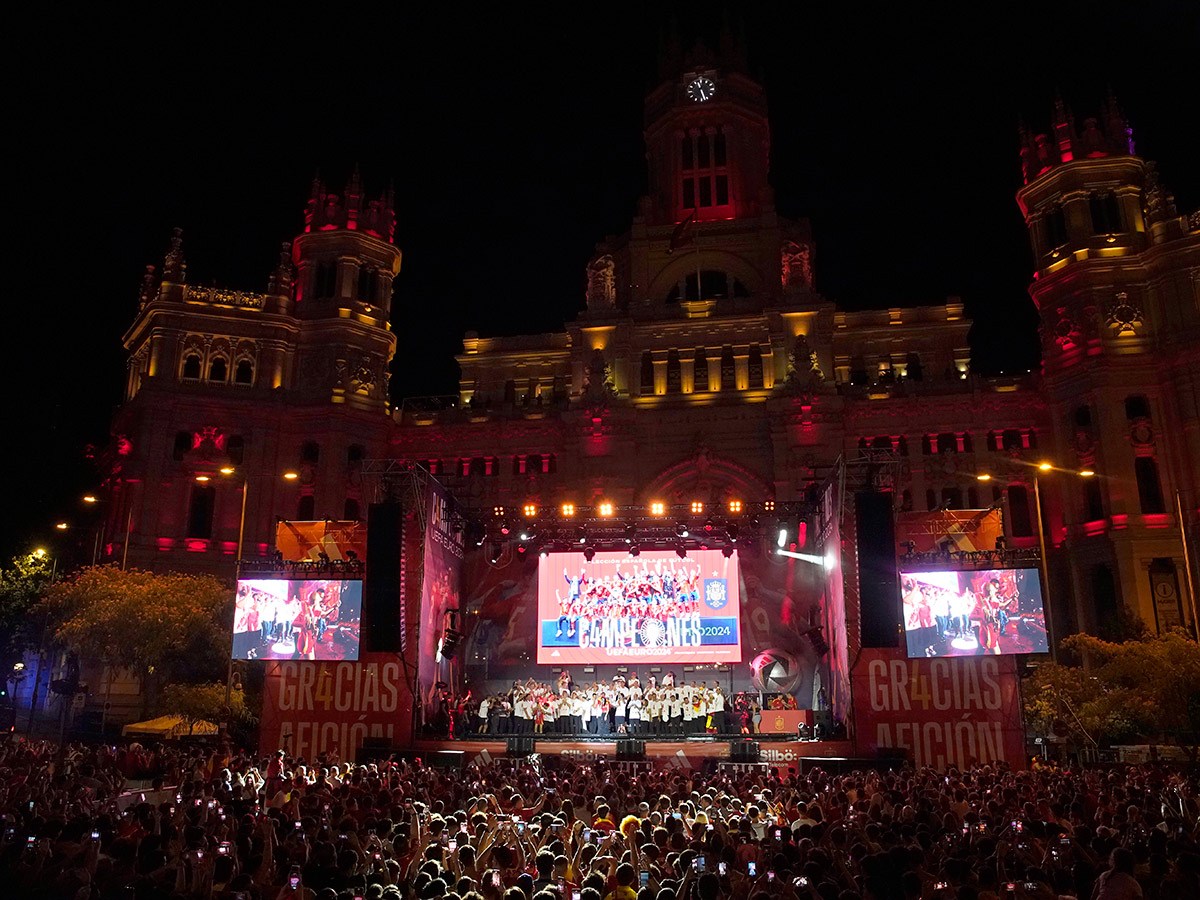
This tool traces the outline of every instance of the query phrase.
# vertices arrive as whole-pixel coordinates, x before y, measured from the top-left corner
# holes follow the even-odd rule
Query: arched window
[[[906,436],[901,435],[898,440],[897,450],[900,456],[905,457],[909,456],[909,449]]]
[[[187,534],[188,538],[209,539],[212,535],[216,491],[214,486],[205,484],[193,484],[191,492],[188,514]]]
[[[354,498],[346,498],[343,511],[343,520],[348,521],[356,521],[360,519],[360,505],[358,500]]]
[[[909,512],[913,511],[913,499],[911,490],[906,489],[902,491],[901,508],[901,512]]]
[[[654,387],[654,371],[652,355],[649,351],[644,351],[641,357],[640,374],[640,386],[642,394],[649,394],[653,393]]]
[[[179,431],[175,437],[173,447],[173,459],[177,461],[183,460],[188,451],[192,448],[193,442],[193,438],[192,433],[185,431]]]
[[[1066,243],[1068,239],[1065,216],[1064,212],[1061,207],[1056,207],[1044,216],[1046,251],[1052,251]]]
[[[184,361],[182,372],[182,377],[186,379],[200,379],[201,375],[201,359],[199,355],[193,354],[189,354]]]
[[[1099,234],[1114,234],[1122,231],[1120,209],[1118,200],[1112,191],[1102,194],[1092,194],[1089,198],[1089,203],[1094,233]]]
[[[749,389],[763,389],[764,383],[763,360],[760,345],[756,343],[750,345],[748,359]]]
[[[962,509],[962,491],[958,486],[942,488],[942,505],[945,509],[952,510]]]
[[[1098,477],[1083,478],[1085,521],[1091,522],[1100,520],[1104,518],[1104,509],[1102,493]]]
[[[964,452],[970,453],[973,452],[973,439],[970,432],[964,432],[962,436],[962,444]]]
[[[967,490],[967,508],[972,509],[979,509],[980,507],[977,488],[973,485],[970,485]]]
[[[376,277],[376,271],[364,266],[359,269],[357,297],[359,301],[364,303],[373,304],[375,299]]]
[[[700,276],[701,291],[697,291],[697,276],[695,272],[685,275],[683,283],[675,285],[666,297],[666,303],[676,303],[683,299],[691,301],[750,297],[750,292],[746,286],[731,273],[720,270],[702,270]]]
[[[543,470],[542,458],[540,454],[531,454],[526,459],[525,474],[536,475],[542,474]]]
[[[1010,485],[1008,489],[1009,513],[1012,537],[1030,537],[1034,534],[1027,487],[1021,485]]]
[[[210,363],[208,378],[209,381],[220,382],[224,382],[228,381],[228,362],[222,357],[215,357]]]
[[[1116,585],[1113,571],[1111,567],[1105,564],[1100,564],[1093,567],[1091,581],[1095,619],[1097,625],[1116,620],[1119,613],[1119,604]]]
[[[1149,456],[1139,456],[1134,459],[1135,474],[1142,514],[1160,514],[1165,512],[1164,503],[1156,460]]]
[[[514,379],[510,379],[505,382],[503,399],[506,404],[516,404],[516,383]]]
[[[366,451],[364,446],[357,444],[351,444],[347,450],[347,466],[349,470],[354,471],[359,470],[366,455]]]
[[[236,384],[249,385],[253,384],[253,376],[254,372],[253,365],[249,359],[243,359],[238,362],[235,372],[235,380]]]
[[[893,445],[890,436],[882,435],[873,438],[871,442],[871,448],[882,450],[893,450]]]
[[[937,443],[936,447],[937,453],[953,453],[957,452],[958,444],[956,436],[952,433],[942,433],[937,436]]]
[[[853,385],[863,385],[869,383],[869,376],[867,370],[865,359],[862,355],[856,355],[851,358],[850,367],[850,383]]]
[[[336,262],[326,261],[318,264],[315,272],[314,287],[315,299],[320,300],[330,299],[335,295],[337,273]]]
[[[926,510],[931,511],[936,510],[938,505],[935,491],[931,488],[926,490]]]
[[[1019,429],[1005,429],[1002,434],[1002,450],[1018,450],[1022,449],[1022,438]]]
[[[681,363],[678,351],[675,349],[668,350],[666,378],[666,389],[668,393],[679,393],[682,389]]]
[[[1127,420],[1132,421],[1151,418],[1149,400],[1143,395],[1132,395],[1125,398],[1124,404]]]
[[[299,499],[297,509],[297,520],[302,521],[311,521],[315,520],[315,497],[311,494],[304,494]]]
[[[709,388],[707,358],[705,348],[699,346],[695,352],[693,361],[694,383],[694,390],[699,391],[707,391]]]
[[[319,462],[320,454],[320,445],[316,442],[310,441],[303,444],[301,450],[301,462],[307,464],[315,465]]]
[[[1089,405],[1084,404],[1077,407],[1074,414],[1074,420],[1076,428],[1085,429],[1092,427],[1092,413]]]

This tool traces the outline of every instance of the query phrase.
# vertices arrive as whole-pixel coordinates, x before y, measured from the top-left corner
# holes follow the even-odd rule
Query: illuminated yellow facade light
[[[92,495],[86,495],[81,499],[86,503],[93,504],[97,502],[97,498]]]
[[[1042,471],[1048,471],[1053,468],[1052,464],[1048,462],[1043,462],[1038,465],[1038,469]]]
[[[68,523],[64,522],[58,522],[55,527],[59,530],[66,530],[68,527]]]
[[[235,468],[230,466],[224,466],[226,467],[221,467],[219,471],[224,475],[231,475],[235,473]]]
[[[650,513],[655,516],[660,516],[665,514],[665,504],[661,501],[653,501],[650,505]]]
[[[976,476],[978,481],[987,481],[991,480],[991,474],[983,473]]]
[[[208,482],[211,478],[207,475],[195,475],[195,480],[202,483],[204,482]]]
[[[292,471],[283,473],[283,478],[287,480],[295,480],[299,478],[299,473]]]
[[[1080,477],[1091,477],[1095,475],[1095,471],[1088,469],[1084,469],[1079,472]]]

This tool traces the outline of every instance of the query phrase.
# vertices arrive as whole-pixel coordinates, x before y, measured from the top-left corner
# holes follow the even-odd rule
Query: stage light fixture
[[[704,510],[704,503],[700,501],[692,501],[690,507],[691,513],[695,515],[703,514]]]
[[[735,499],[733,499],[728,502],[729,513],[734,514],[740,514],[742,511],[742,501]]]
[[[624,537],[626,544],[632,544],[636,536],[636,526],[631,523],[625,526]]]
[[[726,544],[721,548],[722,556],[726,558],[731,558],[735,549],[730,544]]]
[[[628,552],[630,556],[634,557],[638,557],[640,553],[640,547],[635,543],[630,545]]]
[[[715,526],[713,520],[710,518],[705,521],[703,528],[704,527],[705,532],[712,532]]]
[[[614,505],[610,502],[606,501],[601,503],[600,503],[597,509],[599,515],[603,517],[611,517],[614,513]]]
[[[576,509],[573,503],[565,503],[561,505],[561,513],[563,517],[571,517],[575,515]]]
[[[686,522],[680,521],[675,527],[675,532],[678,537],[685,538],[689,536],[689,529]]]
[[[520,559],[525,558],[528,548],[523,544],[519,544],[516,549],[517,554]]]
[[[522,511],[527,518],[532,518],[537,516],[538,509],[535,504],[525,504]]]
[[[675,547],[676,554],[682,559],[686,559],[687,555],[686,547],[681,544]]]
[[[596,551],[594,547],[588,546],[583,551],[585,558],[590,563],[594,558]]]
[[[539,554],[541,558],[547,558],[550,553],[550,548],[545,546],[540,549]]]
[[[504,514],[504,506],[495,506],[493,510],[494,517],[502,517]]]
[[[665,514],[665,504],[660,501],[655,501],[650,504],[650,514],[656,516],[660,516]]]
[[[493,543],[489,549],[488,554],[489,563],[490,562],[494,564],[498,562],[503,553],[503,545],[498,543]]]
[[[507,536],[510,532],[511,528],[507,520],[502,520],[499,529],[501,534]]]
[[[581,544],[586,543],[586,536],[587,538],[586,529],[582,526],[580,526],[575,529],[575,538],[577,542]]]
[[[735,523],[729,523],[726,528],[726,533],[730,542],[736,543],[739,535],[739,526]]]
[[[775,500],[768,500],[763,502],[763,510],[766,512],[773,512],[775,509]]]
[[[777,547],[781,549],[787,545],[788,532],[786,525],[780,525],[777,536]]]

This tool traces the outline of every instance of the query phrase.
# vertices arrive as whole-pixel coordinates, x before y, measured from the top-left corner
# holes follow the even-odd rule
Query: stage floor
[[[731,760],[731,744],[741,740],[700,738],[644,742],[645,760],[669,762],[683,768],[698,768],[707,759]],[[803,741],[780,739],[780,735],[759,735],[759,762],[784,765],[808,758],[851,758],[855,756],[855,749],[852,741]],[[617,758],[617,744],[615,740],[594,739],[582,740],[560,738],[551,740],[535,739],[535,752],[547,757],[562,756],[579,759]],[[413,748],[420,752],[457,751],[465,753],[469,762],[485,762],[490,758],[500,758],[506,756],[506,742],[502,739],[476,740],[417,740]]]

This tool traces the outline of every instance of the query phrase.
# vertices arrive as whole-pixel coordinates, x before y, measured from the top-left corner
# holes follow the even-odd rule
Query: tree
[[[180,716],[189,726],[189,735],[193,731],[196,723],[205,721],[217,724],[225,718],[225,685],[219,682],[193,685],[173,684],[166,688],[163,695],[162,708],[164,714]],[[244,693],[239,687],[231,691],[229,707],[229,723],[250,724],[255,718],[246,707]]]
[[[42,620],[32,612],[51,582],[52,572],[49,560],[42,554],[33,553],[14,558],[8,567],[0,569],[0,667],[3,677],[7,676],[26,650],[36,646],[41,636]]]
[[[1025,687],[1025,707],[1028,723],[1046,732],[1059,719],[1079,738],[1084,730],[1094,741],[1111,744],[1134,740],[1173,740],[1194,745],[1200,726],[1196,713],[1200,708],[1200,645],[1177,633],[1114,644],[1089,635],[1077,634],[1063,640],[1061,649],[1088,661],[1088,665],[1048,664],[1040,666]]]
[[[79,655],[134,669],[144,680],[144,709],[150,706],[158,683],[212,681],[222,676],[228,659],[233,598],[232,592],[215,578],[206,575],[158,574],[109,566],[84,569],[49,588],[43,606],[54,641]]]

